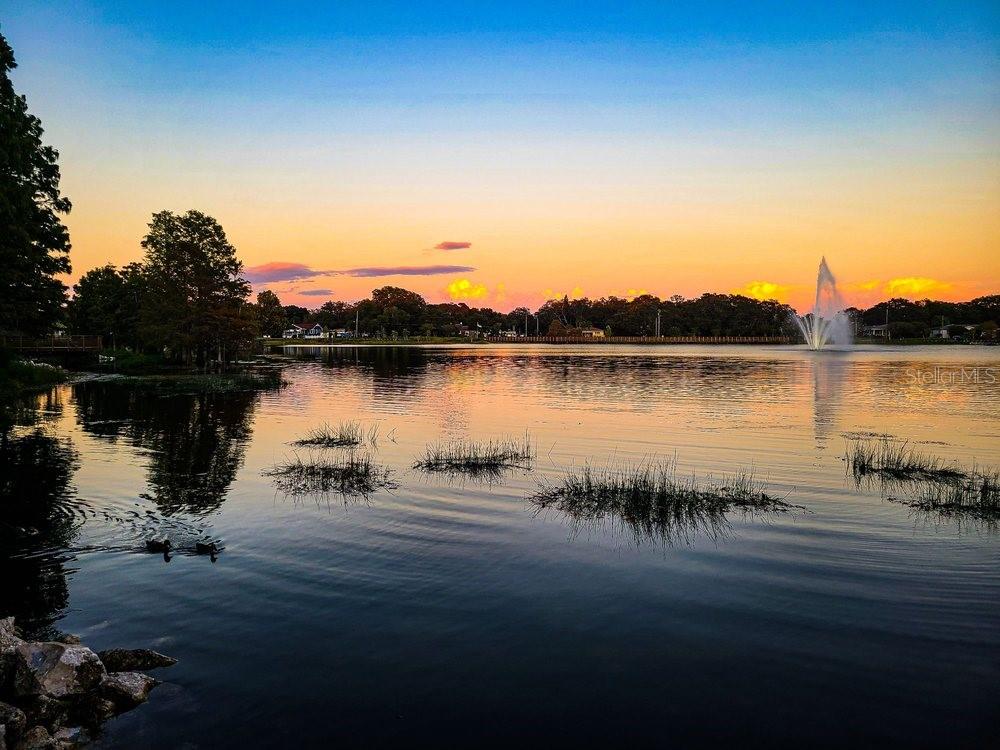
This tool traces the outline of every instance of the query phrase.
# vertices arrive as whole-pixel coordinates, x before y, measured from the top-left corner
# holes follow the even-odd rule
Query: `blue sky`
[[[658,293],[693,293],[713,283],[727,288],[762,279],[789,286],[772,271],[811,275],[820,251],[860,281],[866,267],[880,278],[943,275],[942,253],[952,257],[947,283],[969,291],[985,265],[991,283],[999,273],[986,253],[996,228],[1000,91],[1000,3],[538,3],[342,3],[42,2],[2,0],[0,24],[21,64],[14,79],[63,155],[64,186],[77,207],[70,220],[78,274],[99,259],[132,260],[146,220],[155,209],[199,207],[221,218],[251,266],[281,260],[322,268],[419,266],[427,248],[448,240],[472,243],[465,264],[477,271],[475,288],[505,288],[508,297],[579,287],[596,294],[649,286]],[[360,281],[339,280],[333,290],[347,297],[365,293]],[[570,256],[588,268],[576,278],[564,270]],[[440,280],[428,278],[423,293],[443,293]],[[711,247],[722,269],[702,259]],[[611,250],[626,262],[607,266]]]

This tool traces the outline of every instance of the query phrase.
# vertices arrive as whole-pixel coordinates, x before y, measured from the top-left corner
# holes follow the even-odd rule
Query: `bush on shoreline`
[[[65,369],[46,363],[23,359],[8,352],[0,352],[0,383],[4,384],[4,390],[15,391],[33,388],[42,388],[61,383],[67,380],[68,374]]]

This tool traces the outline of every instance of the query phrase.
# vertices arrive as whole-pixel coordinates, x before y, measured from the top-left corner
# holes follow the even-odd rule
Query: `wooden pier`
[[[62,336],[32,337],[16,336],[0,336],[0,347],[23,353],[74,352],[100,352],[103,348],[103,337],[99,335],[64,335]]]

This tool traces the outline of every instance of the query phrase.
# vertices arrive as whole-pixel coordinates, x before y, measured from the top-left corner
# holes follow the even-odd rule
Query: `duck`
[[[146,540],[146,549],[148,552],[161,553],[168,553],[171,549],[172,545],[169,539],[162,540]]]
[[[204,554],[215,555],[222,549],[214,542],[196,542],[195,549],[197,554]]]

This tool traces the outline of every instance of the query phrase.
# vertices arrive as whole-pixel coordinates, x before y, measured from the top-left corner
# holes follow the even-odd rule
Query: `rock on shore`
[[[85,745],[104,722],[145,702],[158,681],[138,670],[170,666],[176,663],[175,659],[147,649],[113,649],[96,654],[73,637],[49,642],[24,640],[19,635],[12,618],[0,619],[0,750],[67,750]]]
[[[108,672],[123,672],[168,667],[175,664],[177,660],[149,649],[112,649],[98,652],[98,656]]]

